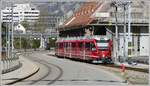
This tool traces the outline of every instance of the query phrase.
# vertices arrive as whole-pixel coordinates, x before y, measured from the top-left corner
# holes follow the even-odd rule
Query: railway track
[[[131,70],[140,72],[149,73],[149,69],[145,69],[137,68],[125,67],[126,70]],[[113,64],[100,64],[103,66],[116,68],[120,69],[120,66]]]
[[[51,69],[52,71],[52,66],[58,69],[59,70],[59,74],[57,75],[56,76],[54,79],[50,80],[47,81],[50,81],[46,84],[49,85],[50,85],[56,82],[63,74],[63,70],[58,66],[54,64],[48,62],[41,59],[42,60],[34,60],[34,61],[39,63],[43,65],[48,68],[48,70],[47,74],[44,75],[44,76],[37,80],[29,84],[32,84],[30,85],[37,83],[35,82],[39,82],[46,78],[49,74],[50,76],[52,72]]]
[[[131,70],[140,72],[149,73],[149,69],[144,69],[138,68],[126,67],[125,66],[126,70]],[[119,69],[120,67],[120,66],[113,64],[100,64],[102,66],[109,67],[111,67]],[[48,54],[48,55],[58,57],[56,55]],[[87,63],[92,64],[92,63],[87,62]],[[85,62],[87,61],[83,61],[81,62]],[[98,64],[96,64],[96,65],[100,65]]]
[[[48,68],[48,72],[45,75],[41,77],[38,80],[34,80],[32,83],[29,84],[32,85],[46,78],[48,75],[50,75],[50,74],[52,71],[51,71],[51,67],[44,63],[39,61],[36,61],[36,62],[40,63],[41,65],[43,65]],[[34,60],[35,61],[35,60]]]
[[[60,81],[58,80],[62,77],[63,73],[63,70],[61,69],[62,68],[56,65],[41,59],[40,56],[38,59],[34,59],[37,58],[31,54],[27,56],[31,59],[29,60],[32,60],[33,62],[37,62],[37,65],[39,65],[40,69],[34,74],[29,77],[28,77],[24,79],[20,80],[20,82],[17,82],[9,84],[9,85],[14,84],[21,84],[34,85],[39,83],[43,83],[47,85],[50,85],[58,81]],[[55,76],[52,75],[55,73]],[[43,69],[44,71],[42,71]],[[42,73],[44,72],[44,74]]]

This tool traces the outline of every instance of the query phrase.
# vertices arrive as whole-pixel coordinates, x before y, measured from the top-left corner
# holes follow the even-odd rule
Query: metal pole
[[[131,40],[132,42],[131,37],[131,1],[129,1],[128,6],[128,40],[127,44],[128,48],[127,51],[128,55],[127,59],[129,56],[129,42],[131,46]],[[131,54],[131,51],[130,52]]]
[[[12,32],[11,36],[12,34],[11,39],[11,57],[13,57],[13,47],[14,49],[13,44],[14,38],[13,40],[14,36],[13,31],[14,30],[14,26],[13,15],[13,1],[11,4],[12,7],[11,12],[12,21],[11,24],[11,32]]]
[[[118,24],[117,13],[118,9],[116,5],[115,7],[115,14],[116,22],[115,26],[116,30],[115,35],[116,33],[115,39],[116,37],[116,44],[115,42],[116,47],[116,51],[115,55],[116,53],[115,62],[117,62],[118,58]]]
[[[10,27],[11,29],[10,22],[11,22],[10,19],[11,19],[9,15],[8,26],[9,26],[8,29],[8,58],[10,58]]]
[[[21,32],[20,34],[20,52],[21,50]]]
[[[1,12],[2,0],[0,0],[0,60],[2,59],[2,32],[1,28],[2,30],[1,23],[2,23],[1,20],[2,19],[1,16],[2,18]],[[0,61],[0,65],[0,70],[2,70],[2,61]],[[0,85],[2,85],[1,79],[2,81],[1,75],[0,78]],[[2,71],[0,71],[0,74],[2,74]]]
[[[150,61],[150,1],[148,1],[149,5],[148,3],[149,7],[149,11],[148,9],[149,17],[149,63]],[[150,72],[150,67],[149,70]],[[149,76],[150,78],[150,75]]]
[[[124,5],[124,41],[123,46],[124,44],[123,49],[124,53],[123,51],[124,59],[125,61],[126,57],[126,5]]]
[[[8,58],[7,54],[8,56],[8,22],[6,22],[6,55]],[[6,19],[8,19],[7,16]]]
[[[59,29],[58,31],[59,27],[59,19],[57,18],[56,24],[57,24],[56,26],[57,30],[56,28],[57,32],[56,30],[57,34],[57,40],[59,37]],[[64,15],[62,18],[63,21],[64,17]]]
[[[6,25],[6,49],[7,59],[9,56],[9,52],[8,54],[9,50],[8,47],[9,49],[9,16],[7,14],[7,18],[6,16],[7,20]]]

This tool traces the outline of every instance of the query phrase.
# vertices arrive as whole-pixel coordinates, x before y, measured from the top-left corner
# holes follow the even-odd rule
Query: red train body
[[[108,63],[112,62],[111,54],[112,50],[112,40],[107,38],[108,37],[100,36],[94,36],[90,37],[82,37],[66,38],[58,39],[56,42],[56,46],[55,53],[57,56],[64,57],[72,58],[77,59],[85,60],[90,61],[94,63]]]

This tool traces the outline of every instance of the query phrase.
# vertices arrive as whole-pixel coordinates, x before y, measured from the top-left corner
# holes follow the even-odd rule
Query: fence
[[[6,57],[1,59],[2,63],[1,61],[2,65],[2,74],[4,74],[12,71],[17,69],[21,67],[22,65],[19,60],[19,58],[20,54],[18,52],[14,52],[12,57],[11,58],[7,58],[7,55]]]

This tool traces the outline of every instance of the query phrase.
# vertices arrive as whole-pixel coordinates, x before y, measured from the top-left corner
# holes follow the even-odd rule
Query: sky
[[[32,2],[37,3],[38,2],[39,3],[52,2],[58,2],[65,1],[63,2],[70,1],[87,1],[85,0],[1,0],[3,1],[2,4],[3,2],[2,7],[5,7],[6,5],[7,3],[7,5],[11,3],[9,2],[13,2],[17,4],[22,3],[34,3]]]
[[[60,2],[73,1],[78,2],[76,1],[80,2],[91,1],[97,1],[95,0],[3,0],[1,1],[6,2],[2,5],[8,4],[8,3],[13,1],[15,3],[28,3],[33,2],[31,3],[35,2],[34,3],[40,2],[38,3],[49,2]],[[99,1],[130,1],[128,0],[96,0]],[[143,1],[141,0],[130,0],[133,1]],[[142,0],[145,1],[150,1],[150,0]]]
[[[54,2],[52,1],[56,2],[60,2],[73,1],[81,1],[79,2],[83,1],[81,2],[90,1],[130,1],[128,0],[1,0],[4,1],[11,2],[9,1],[13,2],[12,1],[20,3],[29,2]],[[141,0],[130,0],[133,1],[143,1]],[[150,1],[150,0],[142,0],[145,1]]]
[[[61,2],[72,1],[88,1],[86,0],[4,0],[2,1],[7,1],[7,2],[11,1],[12,3],[12,1],[16,2],[20,2],[18,3],[23,2],[31,2],[29,1],[34,2],[54,2],[52,1],[57,2],[57,1],[59,2],[63,1]]]

